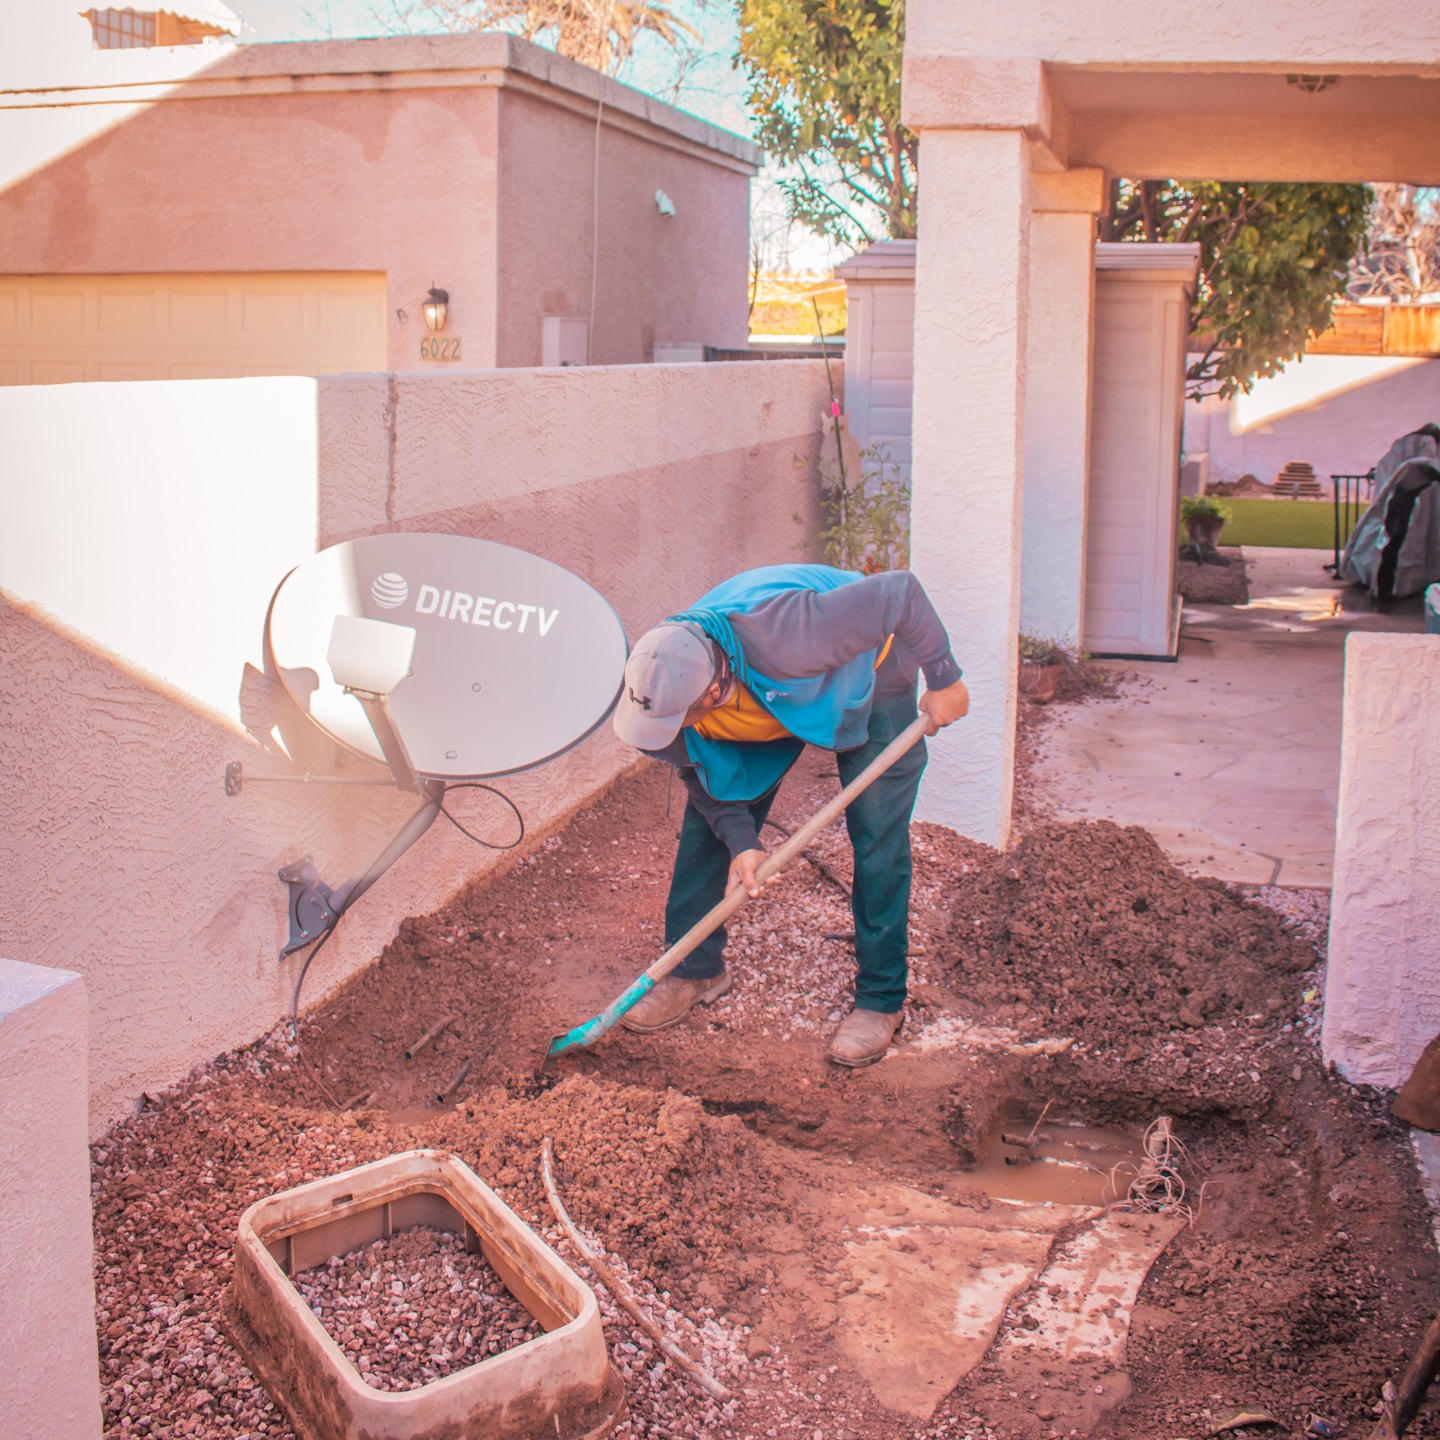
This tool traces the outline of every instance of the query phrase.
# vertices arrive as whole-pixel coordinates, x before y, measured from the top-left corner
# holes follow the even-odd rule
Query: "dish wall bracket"
[[[309,856],[279,870],[278,879],[289,887],[289,940],[279,953],[279,960],[318,940],[335,927],[343,913],[428,830],[441,811],[446,787],[442,780],[421,777],[414,782],[424,799],[403,826],[358,875],[333,889],[321,879]]]

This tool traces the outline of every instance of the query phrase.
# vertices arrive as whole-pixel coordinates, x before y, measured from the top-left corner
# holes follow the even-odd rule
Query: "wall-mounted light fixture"
[[[1338,85],[1341,76],[1334,74],[1299,73],[1286,75],[1287,83],[1298,88],[1304,93],[1320,93]]]
[[[443,329],[446,323],[449,296],[447,290],[431,287],[422,308],[425,322],[429,330],[437,332]]]
[[[676,213],[676,208],[672,199],[661,189],[657,189],[655,196],[655,202],[660,214],[665,217],[674,217]]]

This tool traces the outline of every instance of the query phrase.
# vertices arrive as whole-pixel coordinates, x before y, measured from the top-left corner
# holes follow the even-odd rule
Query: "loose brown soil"
[[[1203,564],[1195,560],[1189,548],[1182,546],[1177,563],[1176,583],[1178,592],[1190,604],[1245,605],[1249,597],[1246,567],[1240,546],[1217,546],[1217,555],[1230,563],[1224,565],[1208,560]]]
[[[209,1065],[95,1146],[96,1261],[107,1435],[289,1437],[291,1432],[227,1344],[217,1319],[239,1215],[255,1198],[398,1151],[427,1145],[454,1151],[574,1261],[546,1209],[537,1165],[542,1138],[553,1137],[565,1204],[678,1341],[737,1394],[724,1408],[699,1394],[603,1296],[611,1347],[630,1394],[621,1436],[992,1437],[1108,1436],[1155,1440],[1204,1435],[1224,1406],[1261,1406],[1297,1435],[1312,1411],[1365,1436],[1382,1381],[1399,1373],[1438,1304],[1440,1269],[1406,1136],[1377,1097],[1327,1076],[1317,1054],[1313,908],[1282,895],[1277,907],[1175,869],[1144,830],[1050,821],[1032,804],[1024,836],[1004,855],[933,826],[917,825],[912,990],[902,1058],[854,1073],[827,1066],[824,1045],[846,1006],[853,969],[843,828],[815,841],[816,865],[799,863],[731,925],[732,995],[657,1037],[622,1032],[535,1073],[549,1037],[599,1010],[661,951],[663,898],[680,814],[660,766],[644,764],[496,880],[429,916],[409,918],[374,966],[304,1019],[297,1047],[284,1025],[263,1043]],[[1084,1371],[1008,1357],[982,1363],[923,1424],[882,1407],[840,1348],[847,1228],[859,1189],[901,1184],[959,1205],[988,1206],[965,1169],[1004,1108],[1138,1128],[1164,1113],[1185,1145],[1192,1220],[1151,1271],[1132,1325],[1126,1380]],[[809,754],[783,789],[776,819],[793,826],[835,789],[833,760]],[[412,1062],[404,1050],[446,1015],[454,1023]],[[1440,1436],[1440,1407],[1431,1401],[1410,1434]],[[471,1076],[445,1109],[435,1102],[467,1059]],[[968,1027],[993,1045],[944,1043]],[[342,1111],[346,1098],[368,1094],[367,1109]]]

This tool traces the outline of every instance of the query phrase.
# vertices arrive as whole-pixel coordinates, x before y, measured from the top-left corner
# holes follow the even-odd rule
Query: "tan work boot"
[[[675,1025],[698,1004],[708,1004],[726,994],[732,988],[732,982],[727,972],[723,970],[719,975],[701,979],[687,979],[671,975],[663,978],[619,1021],[623,1027],[637,1033],[651,1033]]]
[[[850,1068],[865,1067],[883,1058],[903,1020],[903,1011],[885,1013],[856,1008],[842,1023],[832,1040],[828,1052],[828,1059],[833,1063]]]

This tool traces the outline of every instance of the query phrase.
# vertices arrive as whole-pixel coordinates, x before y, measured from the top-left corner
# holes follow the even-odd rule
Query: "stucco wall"
[[[1323,1053],[1352,1081],[1394,1088],[1406,1079],[1426,1044],[1440,1032],[1440,765],[1440,636],[1355,633],[1347,637],[1341,764],[1337,810],[1335,863],[1322,1042]]]
[[[1249,472],[1269,484],[1289,460],[1309,461],[1323,480],[1331,474],[1364,474],[1378,461],[1396,438],[1425,424],[1440,421],[1440,361],[1386,357],[1316,355],[1291,362],[1281,375],[1257,381],[1251,393],[1226,402],[1213,398],[1185,405],[1185,450],[1210,453],[1209,481],[1229,481]]]
[[[656,340],[742,348],[747,337],[748,175],[718,168],[686,147],[661,147],[620,123],[613,114],[599,131],[599,249],[595,274],[592,364],[649,362]],[[543,315],[590,316],[592,292],[592,244],[597,132],[594,116],[541,103],[531,96],[504,91],[501,102],[498,194],[499,270],[497,363],[505,367],[540,365]],[[660,189],[673,201],[675,215],[663,216],[655,200]]]
[[[112,111],[117,123],[0,193],[0,272],[43,274],[163,272],[348,271],[387,272],[391,366],[412,366],[418,361],[421,301],[430,284],[450,285],[454,299],[449,331],[464,336],[469,364],[494,365],[496,129],[496,89],[340,90],[278,94],[233,87],[226,93],[163,101],[126,116],[126,106],[88,106],[89,113]],[[52,111],[56,127],[65,123],[66,109]]]
[[[445,366],[420,357],[421,303],[431,284],[450,291],[449,337],[460,337],[466,367],[539,363],[540,315],[589,312],[594,118],[602,101],[601,267],[595,357],[618,364],[649,361],[649,333],[726,344],[744,340],[749,178],[760,153],[745,142],[570,61],[506,35],[480,34],[238,47],[196,72],[194,56],[163,62],[109,51],[110,82],[90,65],[69,86],[0,92],[0,152],[16,143],[30,168],[0,189],[0,274],[383,272],[388,276],[389,367],[398,370]],[[657,187],[673,194],[679,214],[662,223],[653,200]],[[499,170],[501,114],[505,116],[505,184]]]
[[[926,170],[917,240],[912,528],[912,563],[947,626],[971,694],[971,709],[950,743],[933,745],[917,813],[986,843],[1003,847],[1009,836],[1013,775],[1020,582],[1023,439],[1027,391],[1026,356],[1029,294],[1029,155],[1019,134],[943,131],[925,137]]]
[[[8,1440],[93,1440],[102,1433],[92,1262],[89,1161],[86,1145],[87,1077],[87,1009],[84,983],[79,975],[0,958],[0,1215],[0,1275],[0,1343],[5,1357],[0,1369],[0,1427]]]
[[[632,635],[736,568],[792,559],[804,533],[791,516],[814,509],[804,465],[817,453],[827,391],[819,362],[781,364],[508,372],[466,375],[70,386],[0,391],[6,441],[27,453],[26,484],[0,490],[0,708],[0,806],[10,820],[0,835],[0,942],[14,955],[84,974],[92,1005],[92,1119],[102,1129],[142,1091],[165,1087],[198,1061],[265,1033],[288,1009],[299,960],[275,961],[287,927],[277,868],[308,854],[332,885],[352,875],[396,828],[414,801],[390,790],[248,783],[237,797],[224,796],[225,765],[239,759],[249,775],[294,773],[272,737],[277,726],[302,773],[333,768],[335,749],[298,719],[261,671],[261,634],[268,593],[316,545],[389,528],[478,534],[531,549],[575,570],[609,597]],[[429,909],[496,860],[438,826],[351,911],[305,981],[308,1004],[378,953],[402,915]],[[504,783],[538,836],[632,761],[604,727],[565,758]],[[99,434],[114,455],[140,456],[135,474],[55,438]],[[117,596],[114,617],[93,601]]]

